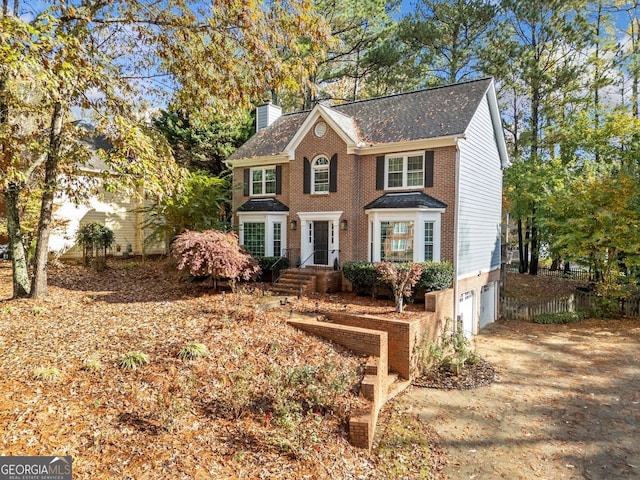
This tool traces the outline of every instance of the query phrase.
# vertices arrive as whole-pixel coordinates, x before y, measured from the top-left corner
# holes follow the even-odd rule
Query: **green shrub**
[[[350,281],[356,293],[363,294],[372,294],[375,286],[379,284],[378,277],[374,264],[372,262],[356,261],[349,262],[345,262],[342,267],[344,277]]]
[[[255,257],[259,265],[263,272],[271,271],[274,269],[279,270],[289,268],[289,262],[288,258],[284,257],[273,256],[271,257]]]
[[[446,262],[437,262],[430,261],[426,262],[420,262],[422,269],[422,274],[417,286],[425,289],[425,292],[437,291],[449,288],[452,286],[454,272],[452,263]]]
[[[561,312],[559,313],[548,313],[535,315],[532,321],[539,324],[564,324],[578,321],[582,320],[586,318],[584,313],[580,312]]]

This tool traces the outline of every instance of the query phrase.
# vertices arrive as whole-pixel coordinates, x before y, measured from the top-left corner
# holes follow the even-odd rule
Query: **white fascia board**
[[[247,158],[232,160],[228,160],[224,161],[225,165],[230,168],[241,167],[246,167],[266,165],[281,164],[288,163],[290,159],[286,153],[276,155],[257,157]]]
[[[496,141],[500,157],[502,168],[508,168],[511,164],[508,154],[504,131],[495,89],[494,82],[492,81],[487,91],[486,97],[487,99],[493,126]]]
[[[297,215],[303,222],[305,220],[310,221],[335,220],[337,221],[343,213],[343,211],[325,211],[321,212],[298,212]]]
[[[347,146],[348,153],[353,153],[353,150],[356,146],[357,139],[352,138],[344,129],[333,117],[333,115],[345,115],[333,111],[318,103],[312,110],[283,151],[289,154],[289,159],[292,160],[295,158],[295,151],[302,140],[310,130],[317,120],[321,118],[337,133]]]
[[[357,146],[349,153],[353,153],[361,155],[383,154],[390,153],[399,153],[404,151],[423,150],[451,146],[456,146],[458,139],[464,138],[464,134],[448,136],[409,141],[404,141],[364,146]]]

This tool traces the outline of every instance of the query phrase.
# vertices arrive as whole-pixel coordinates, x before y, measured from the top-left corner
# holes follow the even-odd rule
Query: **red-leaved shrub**
[[[404,297],[410,297],[412,293],[413,288],[421,278],[422,266],[418,263],[410,262],[401,264],[389,262],[381,262],[375,264],[375,268],[378,275],[383,282],[388,284],[392,289],[396,305],[396,312],[403,312],[403,303]]]
[[[187,231],[177,236],[173,244],[173,255],[178,259],[178,270],[187,270],[192,276],[211,276],[216,284],[218,280],[229,279],[232,289],[235,289],[235,282],[240,279],[249,280],[260,272],[260,268],[256,260],[240,246],[237,235],[231,231],[227,233],[215,230],[208,230],[201,232]]]

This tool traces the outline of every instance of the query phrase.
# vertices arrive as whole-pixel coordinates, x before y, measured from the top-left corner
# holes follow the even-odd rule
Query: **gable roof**
[[[489,91],[493,92],[491,77],[482,79],[406,93],[358,101],[329,107],[318,104],[313,110],[281,116],[274,124],[258,132],[230,156],[227,160],[234,160],[287,155],[292,158],[291,148],[295,148],[298,144],[293,140],[307,131],[302,126],[312,127],[312,117],[321,117],[330,123],[341,128],[346,137],[358,136],[353,139],[354,146],[372,146],[399,142],[425,140],[446,137],[463,136],[478,107]]]

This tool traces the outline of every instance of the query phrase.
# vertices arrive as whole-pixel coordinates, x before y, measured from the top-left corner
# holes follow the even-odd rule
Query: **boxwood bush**
[[[422,273],[421,278],[417,285],[418,288],[423,288],[425,292],[437,291],[449,288],[452,286],[454,273],[453,266],[450,262],[438,262],[429,261],[425,262],[420,262],[422,269]]]
[[[256,257],[256,261],[257,260],[262,272],[266,272],[271,271],[275,268],[276,270],[280,270],[284,269],[289,268],[289,262],[288,258],[284,257],[280,257],[274,256],[269,257],[265,256],[266,257]]]
[[[354,290],[359,294],[372,294],[374,287],[378,284],[377,275],[373,262],[355,261],[345,262],[342,266],[344,277],[351,282]]]
[[[343,274],[345,278],[351,282],[355,291],[359,294],[372,294],[375,288],[383,285],[378,277],[373,262],[353,261],[343,263]],[[419,262],[423,269],[421,278],[416,287],[422,293],[450,288],[453,281],[453,267],[451,263],[447,262]]]

